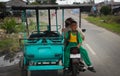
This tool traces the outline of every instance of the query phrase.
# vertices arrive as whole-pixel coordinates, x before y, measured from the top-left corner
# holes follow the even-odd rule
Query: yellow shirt
[[[78,42],[78,43],[82,43],[82,39],[80,33],[78,32],[78,38],[77,38],[77,35],[75,33],[72,33],[71,31],[66,32],[66,34],[65,34],[65,39],[67,39],[67,41],[69,41],[69,42],[76,42],[77,43]],[[70,32],[70,33],[69,33]],[[70,37],[69,37],[70,36]],[[77,40],[78,39],[78,40]]]
[[[77,37],[76,39],[77,36],[71,33],[70,32],[70,37],[69,42],[77,42]]]

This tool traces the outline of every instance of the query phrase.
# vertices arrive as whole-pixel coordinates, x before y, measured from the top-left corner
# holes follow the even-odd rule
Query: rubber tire
[[[78,72],[77,71],[77,65],[73,64],[72,67],[72,76],[77,76]]]
[[[28,71],[24,69],[21,69],[21,76],[28,76]]]

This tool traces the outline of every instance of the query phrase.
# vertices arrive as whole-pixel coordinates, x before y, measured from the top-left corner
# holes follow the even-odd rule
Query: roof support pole
[[[81,29],[81,11],[79,7],[79,26]]]
[[[40,33],[40,28],[39,17],[39,11],[40,10],[36,9],[36,16],[37,28],[37,32]]]
[[[25,28],[24,31],[23,38],[26,38],[27,36],[27,30],[26,26],[27,28],[26,23],[26,10],[22,10],[22,16],[21,14],[22,24],[23,28]],[[25,39],[24,41],[23,39],[23,43],[26,43]]]
[[[25,28],[27,29],[23,30],[29,34],[28,31],[29,33],[28,29],[28,25],[27,21],[26,10],[23,10],[22,13],[21,17],[22,21],[22,23],[23,23]]]
[[[62,28],[64,28],[64,9],[62,9]],[[64,32],[62,32],[62,35],[64,39]],[[64,60],[63,61],[64,61]],[[64,63],[64,62],[63,62]]]
[[[50,9],[48,9],[48,22],[49,20],[48,30],[51,31],[51,20],[50,17],[51,19],[50,13]]]
[[[55,9],[56,21],[56,29],[58,33],[58,20],[57,13],[57,9]]]
[[[64,28],[64,9],[62,9],[62,28]]]

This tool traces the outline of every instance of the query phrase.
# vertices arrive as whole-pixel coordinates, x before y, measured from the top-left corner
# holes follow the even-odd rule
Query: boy
[[[80,34],[77,30],[77,22],[75,21],[71,21],[70,27],[71,29],[71,31],[66,32],[65,37],[66,41],[68,41],[68,43],[65,47],[65,49],[64,56],[65,54],[64,58],[65,56],[64,62],[65,64],[64,65],[66,70],[69,66],[69,62],[70,50],[71,46],[74,47],[78,47],[80,50],[81,55],[85,62],[85,64],[86,62],[88,66],[88,70],[93,71],[91,72],[96,72],[92,65],[88,56],[88,54],[86,50],[81,46],[82,44],[82,38]]]
[[[74,22],[74,19],[70,17],[66,19],[65,22],[65,28],[62,29],[62,32],[66,33],[67,32],[70,30],[71,30],[70,25],[73,20]],[[85,38],[84,34],[81,29],[82,28],[77,27],[78,32],[81,34],[82,38],[83,41]]]

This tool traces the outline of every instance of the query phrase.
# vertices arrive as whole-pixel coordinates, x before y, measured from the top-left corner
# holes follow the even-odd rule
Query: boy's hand
[[[81,44],[80,43],[76,46],[79,48],[80,48]]]
[[[65,28],[62,28],[62,32],[65,32]]]
[[[83,36],[82,38],[83,42],[85,40],[85,36]]]

